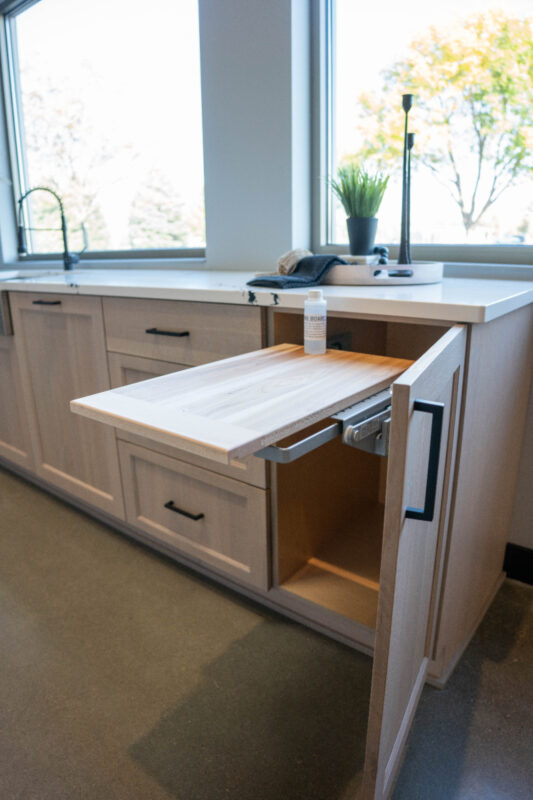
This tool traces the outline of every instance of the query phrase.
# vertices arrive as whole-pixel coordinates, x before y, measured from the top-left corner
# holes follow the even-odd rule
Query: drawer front
[[[232,465],[219,464],[211,460],[190,454],[176,448],[153,442],[146,438],[117,429],[116,433],[118,438],[156,451],[172,458],[176,458],[239,480],[261,488],[267,488],[267,465],[264,460],[253,456],[249,456]],[[112,386],[115,388],[184,369],[188,367],[167,362],[116,353],[108,353],[108,357]]]
[[[240,582],[264,590],[268,589],[267,526],[267,493],[259,489],[126,442],[119,442],[120,457],[124,486],[127,520],[153,537],[205,566],[212,567]]]
[[[187,366],[159,360],[108,352],[108,359],[112,389],[138,382],[147,380],[187,368]]]
[[[234,305],[120,298],[104,298],[104,314],[108,350],[186,365],[197,365],[235,355],[260,349],[262,345],[262,318],[261,309]]]

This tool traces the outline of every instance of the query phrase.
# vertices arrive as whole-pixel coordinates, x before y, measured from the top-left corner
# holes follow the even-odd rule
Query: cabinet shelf
[[[361,508],[350,528],[341,532],[330,541],[323,542],[317,553],[310,558],[281,584],[282,588],[302,598],[371,628],[375,628],[378,602],[383,519],[383,506],[377,502],[367,504]]]

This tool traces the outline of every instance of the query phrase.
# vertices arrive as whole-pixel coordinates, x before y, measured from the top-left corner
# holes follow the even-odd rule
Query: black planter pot
[[[351,217],[346,220],[348,232],[350,255],[364,255],[371,254],[373,250],[378,220],[376,217]]]

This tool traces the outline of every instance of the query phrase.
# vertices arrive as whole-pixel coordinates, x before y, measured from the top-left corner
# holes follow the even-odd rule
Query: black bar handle
[[[160,335],[165,336],[182,337],[186,337],[190,335],[190,331],[183,331],[179,332],[173,331],[165,331],[154,327],[154,328],[147,329],[144,331],[148,334]]]
[[[432,422],[425,499],[423,509],[407,507],[405,514],[406,518],[428,521],[432,521],[434,516],[440,452],[444,409],[445,407],[443,403],[419,400],[414,401],[414,410],[432,414]]]
[[[164,504],[164,507],[174,512],[184,516],[195,521],[202,519],[205,515],[203,513],[197,514],[191,514],[191,513],[181,509],[174,504],[174,501],[171,500]]]
[[[36,300],[32,301],[33,304],[42,305],[61,305],[62,301],[58,300],[47,300],[39,299],[41,300]]]

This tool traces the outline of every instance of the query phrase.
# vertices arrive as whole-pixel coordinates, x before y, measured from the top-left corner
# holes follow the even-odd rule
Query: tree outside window
[[[348,67],[341,25],[349,21],[352,4],[337,0],[337,112],[335,121],[338,163],[354,160],[373,162],[392,174],[392,188],[382,208],[379,236],[386,241],[398,241],[400,216],[399,187],[403,139],[402,93],[413,93],[416,99],[410,117],[410,130],[415,132],[412,221],[412,239],[419,242],[524,243],[533,241],[533,195],[531,191],[533,171],[533,16],[524,15],[525,3],[510,1],[506,11],[495,9],[468,13],[469,2],[450,4],[443,21],[431,23],[432,8],[426,9],[425,24],[403,4],[403,30],[412,34],[401,44],[402,24],[398,24],[390,58],[386,48],[380,47],[366,67],[369,86],[365,87],[365,75],[355,75],[351,84],[345,72]],[[335,241],[346,239],[342,214],[336,213]],[[352,108],[348,114],[339,105],[349,100]]]

